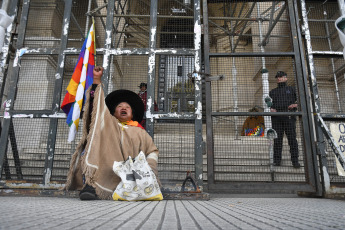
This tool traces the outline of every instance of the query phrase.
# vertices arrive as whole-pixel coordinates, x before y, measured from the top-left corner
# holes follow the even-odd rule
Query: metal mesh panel
[[[313,63],[309,63],[310,69],[314,69],[317,82],[318,95],[314,95],[315,99],[319,99],[320,106],[318,108],[322,115],[326,115],[331,118],[334,115],[340,115],[344,114],[345,106],[345,93],[344,61],[343,57],[335,54],[324,58],[316,54],[314,56]],[[309,28],[311,39],[312,50],[308,50],[308,52],[315,52],[324,53],[321,51],[343,51],[335,25],[335,21],[340,15],[340,11],[338,3],[336,1],[318,2],[307,2],[306,5]],[[345,178],[338,175],[335,158],[332,150],[327,142],[331,142],[324,137],[325,141],[325,152],[327,159],[327,172],[330,178],[331,185],[336,186],[337,183],[343,183]],[[331,123],[337,123],[337,121],[327,121],[326,123],[329,128]]]
[[[195,170],[194,151],[194,124],[187,123],[176,120],[168,120],[162,121],[162,120],[155,124],[155,131],[154,140],[156,145],[159,149],[159,160],[158,164],[159,174],[159,178],[163,181],[167,181],[165,182],[176,180],[181,182],[185,179],[187,170],[193,171]]]
[[[224,53],[229,52],[237,53],[238,52],[260,52],[262,47],[268,52],[286,52],[292,50],[291,44],[287,10],[286,5],[284,1],[261,2],[245,1],[228,1],[217,0],[209,2],[208,6],[209,16],[210,52]]]
[[[193,13],[194,15],[193,5],[187,2],[189,1],[158,1],[158,24],[157,31],[158,29],[157,38],[157,47],[162,48],[194,48],[194,26]]]
[[[81,119],[79,126],[79,130],[77,133],[74,142],[68,143],[67,139],[69,131],[69,128],[64,119],[58,119],[58,128],[56,133],[56,137],[54,157],[52,174],[51,181],[60,181],[64,182],[66,179],[72,154],[74,153],[77,146],[82,136],[83,123]]]
[[[306,181],[304,169],[302,168],[296,169],[292,167],[290,149],[286,135],[284,135],[282,149],[282,159],[279,166],[275,166],[271,167],[273,160],[270,161],[270,146],[273,151],[273,144],[269,140],[262,136],[240,136],[236,138],[234,128],[234,123],[232,119],[228,117],[215,117],[213,120],[214,144],[214,157],[215,177],[216,181],[240,181],[255,182],[259,181],[292,182],[304,182]],[[299,154],[299,162],[303,166],[304,156],[303,136],[300,130],[300,121],[298,118],[297,123],[297,140],[299,144],[298,152]],[[240,117],[240,120],[244,120],[248,117]]]
[[[48,56],[44,55],[38,56],[29,56],[23,56],[21,62],[21,66],[19,74],[19,80],[17,86],[17,92],[14,107],[15,110],[34,110],[51,109],[54,89],[55,77],[57,62],[57,56]]]
[[[338,34],[334,25],[336,19],[340,16],[339,7],[337,2],[333,2],[327,1],[329,2],[306,2],[306,8],[308,12],[308,21],[311,38],[312,47],[314,51],[342,51],[343,49],[341,44],[339,38]]]
[[[139,92],[139,86],[141,82],[147,83],[148,63],[148,56],[137,56],[113,56],[114,63],[112,67],[114,68],[111,80],[110,85],[113,85],[113,90],[122,89],[126,89],[131,90],[134,92]]]
[[[118,48],[124,47],[127,48],[145,48],[149,46],[150,16],[150,1],[138,1],[132,0],[126,2],[125,6],[125,11],[123,12],[118,9],[117,12],[119,14],[132,15],[126,17],[116,18],[114,24],[117,28],[117,32],[115,40],[115,47]]]
[[[215,112],[248,112],[248,110],[256,106],[261,112],[264,107],[263,95],[269,94],[269,90],[277,87],[277,80],[275,77],[277,71],[283,71],[287,73],[288,79],[287,84],[294,87],[297,93],[293,62],[292,58],[284,57],[258,57],[234,58],[228,57],[226,58],[211,58],[210,62],[211,70],[211,75],[216,75],[221,74],[225,76],[223,81],[212,82],[212,110]],[[263,65],[263,60],[265,63],[265,67],[268,71],[268,81],[265,81],[264,76],[262,73]],[[264,91],[264,87],[268,87],[265,93]]]
[[[8,149],[7,154],[8,164],[4,164],[3,178],[12,179],[18,179],[42,181],[44,169],[46,152],[49,121],[48,119],[33,119],[13,118],[13,128],[10,127]]]
[[[334,113],[332,114],[344,113],[345,109],[345,68],[344,59],[341,57],[337,58],[314,58],[315,72],[317,77],[318,89],[320,100],[320,112],[323,113]]]
[[[89,30],[92,23],[91,17],[90,19],[85,16],[88,11],[88,1],[74,1],[72,5],[72,9],[71,13],[70,24],[68,33],[69,33],[67,46],[70,47],[81,48]]]
[[[30,9],[29,13],[25,39],[24,44],[26,47],[35,48],[59,48],[60,44],[60,41],[64,8],[64,1],[60,0],[52,1],[46,1],[34,0],[30,2]]]

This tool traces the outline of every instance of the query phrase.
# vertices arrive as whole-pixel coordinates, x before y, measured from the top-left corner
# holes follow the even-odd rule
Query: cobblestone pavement
[[[319,198],[285,197],[239,197],[212,196],[209,201],[173,200],[167,200],[159,202],[125,202],[103,201],[81,201],[75,198],[0,196],[0,229],[104,229],[226,229],[345,229],[345,201]]]

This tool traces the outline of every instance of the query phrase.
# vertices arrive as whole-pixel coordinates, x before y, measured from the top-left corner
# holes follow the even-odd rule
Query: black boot
[[[299,162],[294,162],[292,163],[294,168],[300,168],[301,166]]]
[[[86,184],[82,190],[80,192],[79,196],[80,200],[96,200],[97,198],[96,191],[95,193],[95,188],[87,184]]]

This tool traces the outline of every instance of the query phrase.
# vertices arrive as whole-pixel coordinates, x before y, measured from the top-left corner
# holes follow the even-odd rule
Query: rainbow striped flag
[[[85,99],[85,95],[86,91],[93,82],[93,70],[95,66],[95,57],[96,53],[95,38],[95,34],[94,23],[93,23],[86,38],[82,48],[75,68],[71,79],[67,88],[67,92],[62,103],[61,108],[67,115],[66,123],[69,125],[70,129],[69,128],[68,142],[72,142],[75,138],[76,133],[78,129],[79,124],[80,116]]]

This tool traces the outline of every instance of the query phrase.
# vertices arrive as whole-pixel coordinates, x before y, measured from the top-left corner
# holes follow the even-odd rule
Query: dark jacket
[[[288,110],[288,106],[296,103],[297,99],[295,88],[291,86],[287,86],[286,82],[281,82],[283,83],[278,83],[278,87],[270,91],[269,95],[272,99],[272,108],[277,110],[277,112],[293,112]]]

